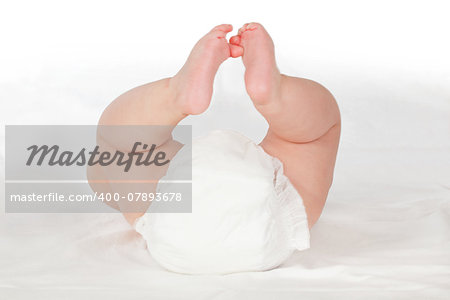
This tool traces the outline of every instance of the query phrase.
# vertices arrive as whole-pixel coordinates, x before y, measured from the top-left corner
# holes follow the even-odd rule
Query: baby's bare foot
[[[213,90],[213,84],[215,75],[221,63],[231,56],[235,57],[241,54],[238,46],[230,45],[226,38],[226,34],[232,30],[232,26],[228,24],[224,24],[215,27],[201,39],[197,43],[192,50],[185,64],[182,68],[170,81],[170,88],[174,91],[176,104],[180,107],[182,112],[187,115],[192,114],[199,114],[205,111],[209,106]]]
[[[262,25],[258,23],[248,23],[239,29],[238,35],[234,36],[230,39],[230,44],[242,47],[243,51],[242,59],[246,68],[245,77],[246,88],[250,97],[256,105],[264,105],[279,99],[281,76],[276,64],[274,52],[274,45],[272,39]]]

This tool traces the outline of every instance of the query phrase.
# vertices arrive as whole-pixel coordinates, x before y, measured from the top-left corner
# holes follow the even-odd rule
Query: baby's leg
[[[164,79],[134,88],[120,96],[107,107],[100,118],[99,125],[168,125],[175,126],[186,116],[192,114],[199,114],[206,110],[209,105],[213,90],[213,83],[216,72],[221,63],[231,56],[236,57],[242,55],[242,48],[227,43],[226,34],[232,30],[232,25],[218,25],[197,42],[184,66],[174,77]],[[113,189],[119,187],[118,183],[115,186],[109,173],[96,165],[88,170],[88,176],[91,187],[98,192],[117,192]],[[160,151],[164,151],[170,160],[183,145],[171,140],[170,130],[157,138],[161,143],[157,145]],[[102,148],[113,152],[118,149],[131,151],[131,149],[123,149],[129,147],[129,143],[121,145],[114,133],[109,136],[100,133],[97,138],[98,145]],[[156,170],[148,169],[148,173],[135,175],[141,180],[145,180],[148,175],[149,189],[155,188],[157,180],[163,176],[168,166],[167,165]],[[138,212],[130,212],[130,210],[135,211],[136,207],[122,207],[120,202],[113,207],[123,212],[126,219],[131,224],[146,211],[146,207],[138,207]],[[155,140],[154,132],[139,132],[139,140],[144,141],[148,140],[153,144]],[[130,206],[130,203],[126,202],[121,204]],[[109,182],[109,186],[104,184]]]
[[[106,108],[101,117],[99,125],[175,125],[189,114],[199,114],[206,110],[210,102],[213,90],[213,83],[215,75],[221,63],[231,56],[237,57],[242,53],[235,53],[243,50],[238,47],[231,45],[226,41],[226,34],[232,30],[232,26],[226,24],[217,26],[197,42],[184,65],[174,77],[164,79],[137,87],[121,95]]]
[[[249,23],[239,30],[239,34],[231,39],[231,43],[243,47],[243,61],[246,67],[245,79],[247,91],[257,109],[269,123],[269,130],[261,145],[268,153],[280,159],[283,163],[286,174],[304,200],[306,210],[310,227],[318,220],[323,209],[332,180],[340,133],[340,116],[338,107],[332,95],[323,87],[317,83],[309,80],[282,75],[278,70],[275,60],[273,43],[267,32],[259,23]]]

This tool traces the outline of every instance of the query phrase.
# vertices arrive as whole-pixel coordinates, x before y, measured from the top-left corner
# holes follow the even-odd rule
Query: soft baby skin
[[[241,27],[236,35],[227,40],[226,35],[234,29],[228,24],[216,26],[197,42],[184,65],[176,75],[137,87],[121,95],[107,107],[100,118],[99,125],[162,125],[175,126],[184,118],[203,113],[210,105],[215,75],[220,65],[227,59],[241,57],[246,70],[244,78],[247,92],[256,109],[268,122],[269,128],[263,141],[258,145],[238,133],[226,131],[216,131],[192,143],[193,188],[192,213],[180,214],[146,214],[148,206],[133,212],[118,205],[114,205],[143,237],[152,256],[164,267],[175,272],[198,274],[267,270],[278,266],[296,250],[309,248],[309,230],[320,218],[332,181],[341,128],[339,109],[334,98],[326,88],[311,80],[281,74],[276,65],[274,43],[264,27],[257,23],[248,23]],[[183,159],[183,145],[173,140],[170,132],[160,136],[156,150],[166,152],[171,162],[161,170],[156,179],[169,178]],[[96,191],[105,192],[105,184],[100,188],[95,182],[109,182],[110,189],[114,189],[114,182],[103,169],[96,165],[89,168],[88,175],[91,186]],[[113,143],[105,136],[96,141],[101,145],[124,150],[121,144]],[[155,192],[158,187],[157,182],[150,186]]]

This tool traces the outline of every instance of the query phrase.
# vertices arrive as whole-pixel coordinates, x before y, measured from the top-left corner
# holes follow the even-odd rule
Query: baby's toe
[[[230,44],[235,45],[240,45],[240,40],[241,40],[239,35],[236,35],[230,38]]]
[[[244,50],[241,46],[237,45],[230,44],[230,56],[234,58],[236,58],[242,56],[244,52]]]
[[[228,24],[223,24],[219,25],[213,28],[211,31],[221,31],[227,33],[232,31],[233,29],[232,25]]]

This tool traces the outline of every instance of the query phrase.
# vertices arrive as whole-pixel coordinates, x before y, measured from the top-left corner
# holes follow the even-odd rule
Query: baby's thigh
[[[340,134],[340,125],[338,124],[330,129],[327,133],[318,139],[307,143],[292,143],[279,138],[270,131],[268,133],[261,145],[267,153],[279,159],[283,164],[285,173],[299,193],[303,199],[307,214],[310,227],[318,220],[323,209],[332,182]]]
[[[153,151],[164,155],[164,161],[168,161],[168,163],[155,165],[155,163],[138,167],[134,164],[126,172],[123,165],[118,166],[114,165],[106,166],[100,166],[98,163],[88,167],[87,173],[89,184],[94,192],[101,196],[105,199],[109,198],[114,200],[102,202],[123,213],[126,220],[131,224],[147,211],[151,202],[144,195],[155,194],[158,182],[166,173],[172,160],[178,152],[184,146],[180,143],[174,140],[170,140],[157,148]],[[103,145],[102,150],[113,153],[117,150]],[[143,156],[148,154],[143,152]],[[129,199],[135,199],[130,202]]]

